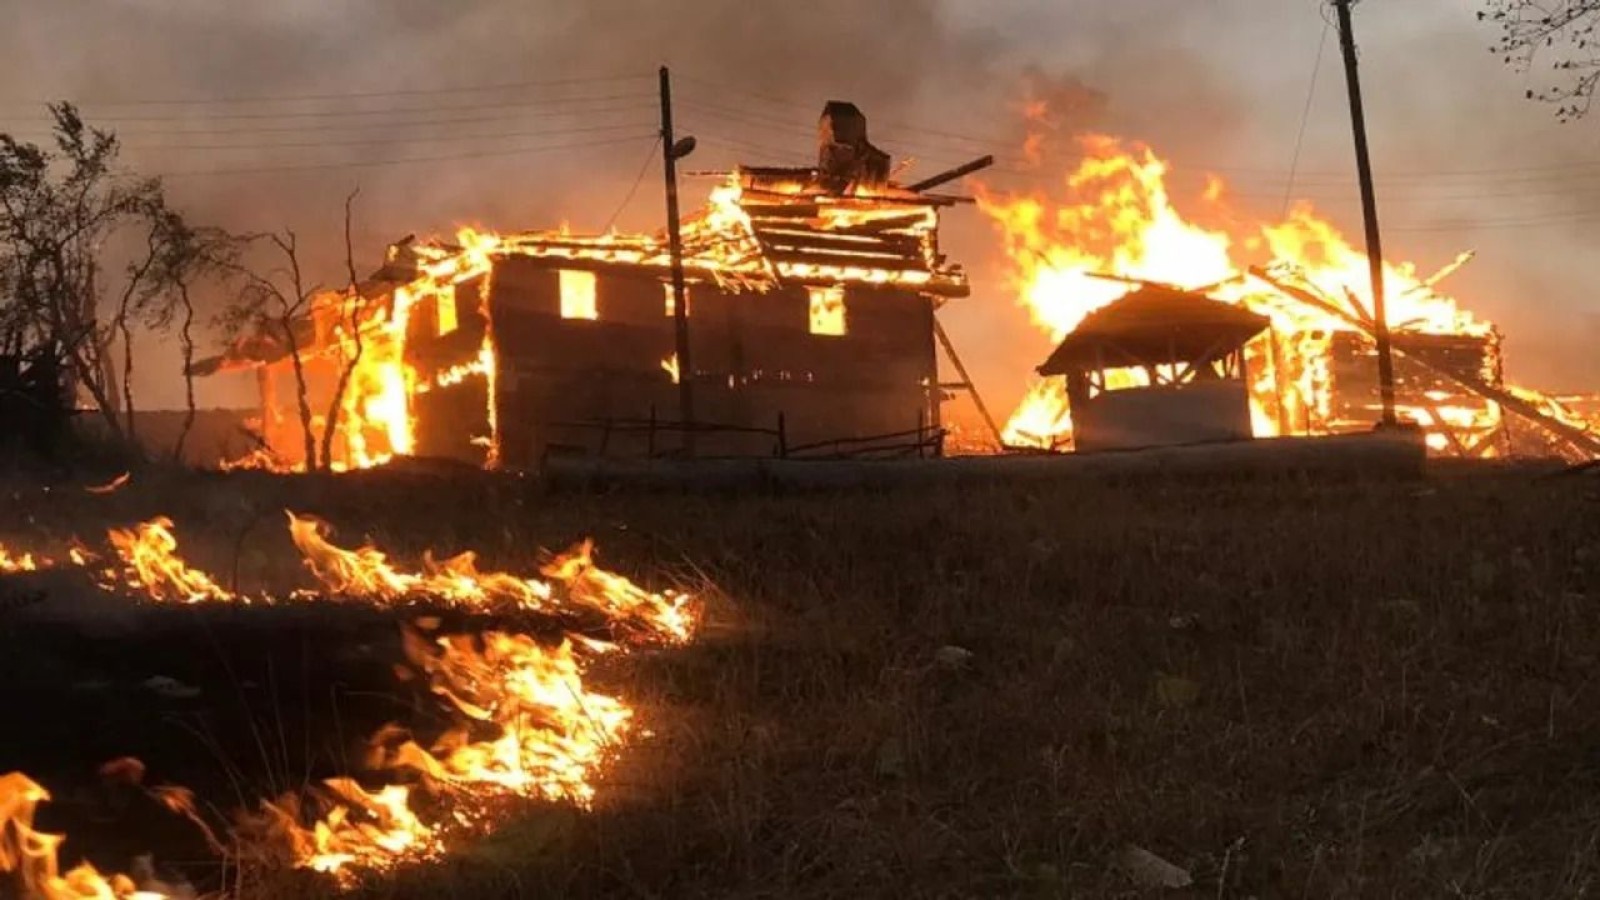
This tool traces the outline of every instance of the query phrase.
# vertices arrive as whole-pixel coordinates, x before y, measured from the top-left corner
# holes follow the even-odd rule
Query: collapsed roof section
[[[964,271],[938,251],[938,208],[954,203],[954,198],[920,193],[888,183],[876,187],[853,182],[840,193],[830,190],[816,168],[739,168],[712,191],[708,206],[686,218],[682,227],[685,276],[692,281],[715,283],[727,290],[762,292],[784,285],[891,285],[945,297],[967,296],[969,289]],[[629,269],[668,277],[671,261],[666,236],[627,234],[581,235],[563,231],[533,231],[501,235],[493,252],[551,260],[554,264],[591,269]],[[399,276],[417,272],[417,263],[466,251],[460,244],[433,243],[420,246],[406,244],[391,246],[389,267]]]

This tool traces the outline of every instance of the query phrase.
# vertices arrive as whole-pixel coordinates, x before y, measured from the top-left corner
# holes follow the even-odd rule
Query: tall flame
[[[1167,185],[1169,166],[1150,149],[1101,135],[1081,139],[1081,162],[1061,179],[1059,192],[1005,193],[986,188],[979,191],[979,204],[1000,234],[1010,266],[1009,283],[1036,324],[1058,342],[1090,315],[1130,292],[1142,281],[1202,291],[1269,317],[1274,328],[1250,345],[1252,420],[1257,436],[1316,429],[1328,408],[1327,333],[1355,330],[1348,318],[1306,303],[1247,273],[1255,261],[1330,299],[1354,319],[1370,318],[1371,302],[1367,258],[1307,204],[1295,207],[1282,221],[1249,223],[1227,204],[1225,185],[1213,176],[1195,199],[1191,216],[1180,212]],[[1389,320],[1397,331],[1425,334],[1485,336],[1493,330],[1435,289],[1438,282],[1462,263],[1465,257],[1430,278],[1420,277],[1413,263],[1387,263],[1383,269]],[[1006,425],[1004,439],[1015,446],[1055,447],[1070,441],[1072,422],[1065,389],[1059,378],[1035,382]],[[1485,402],[1441,412],[1430,407],[1408,407],[1401,412],[1416,421],[1445,420],[1457,427],[1489,428],[1498,422],[1499,409]],[[1141,383],[1139,371],[1112,372],[1112,387]],[[1030,144],[1039,154],[1042,140]]]

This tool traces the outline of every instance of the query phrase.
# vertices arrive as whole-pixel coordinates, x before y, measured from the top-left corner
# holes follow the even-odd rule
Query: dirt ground
[[[347,544],[368,536],[402,558],[475,548],[488,566],[530,572],[539,553],[594,536],[603,563],[652,587],[684,586],[704,597],[706,624],[692,645],[636,656],[596,672],[597,686],[629,701],[650,736],[631,743],[606,771],[592,812],[536,806],[437,865],[389,874],[362,888],[369,896],[906,897],[1076,896],[1321,897],[1579,897],[1600,883],[1600,615],[1600,478],[1497,468],[1441,471],[1419,481],[1141,480],[836,493],[542,495],[530,481],[469,473],[448,477],[372,473],[328,480],[142,472],[122,491],[93,496],[70,484],[3,483],[0,543],[47,550],[161,513],[173,517],[186,559],[244,591],[307,585],[284,528],[283,508],[325,517]],[[349,766],[365,736],[387,720],[428,727],[426,698],[392,678],[402,614],[346,607],[148,608],[101,594],[70,572],[0,579],[0,771],[26,770],[58,795],[40,819],[71,834],[65,853],[114,867],[144,851],[208,889],[227,879],[190,827],[96,786],[95,767],[126,754],[146,762],[150,780],[192,786],[221,824],[228,810]],[[1188,873],[1193,886],[1164,892],[1142,886],[1129,847],[1147,850]],[[308,896],[321,883],[249,884],[256,896]],[[156,675],[191,691],[155,690]]]

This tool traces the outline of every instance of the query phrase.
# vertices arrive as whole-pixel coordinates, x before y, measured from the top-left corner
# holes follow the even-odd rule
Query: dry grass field
[[[361,888],[376,897],[1582,897],[1600,885],[1600,478],[1477,468],[1400,481],[1208,480],[972,486],[946,491],[691,495],[682,493],[542,495],[528,482],[472,475],[445,481],[374,473],[329,481],[143,473],[114,495],[8,482],[0,542],[59,542],[160,513],[173,516],[188,560],[246,588],[302,584],[280,510],[311,512],[406,557],[476,548],[490,565],[525,570],[537,552],[594,536],[602,563],[653,587],[682,586],[702,594],[706,619],[696,642],[601,666],[595,682],[633,704],[649,737],[632,742],[605,772],[593,811],[535,806],[438,864],[396,872]],[[218,807],[327,772],[336,750],[404,700],[381,679],[396,619],[354,609],[159,609],[128,620],[79,613],[37,625],[50,598],[0,618],[7,723],[0,731],[0,770],[25,768],[51,786],[122,752],[139,756],[161,777],[206,791]],[[92,674],[111,683],[161,673],[201,686],[205,697],[181,716],[150,700],[87,700],[68,686]],[[67,845],[106,863],[167,838],[105,826]],[[1144,886],[1126,862],[1133,845],[1188,871],[1194,885],[1169,892]],[[321,882],[232,877],[249,895],[306,896]],[[198,885],[221,878],[214,864],[173,859]],[[274,679],[269,703],[240,687],[258,669]]]

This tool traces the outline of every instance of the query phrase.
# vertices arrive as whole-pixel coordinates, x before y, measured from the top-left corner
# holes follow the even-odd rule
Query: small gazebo
[[[1243,345],[1270,326],[1267,318],[1201,294],[1158,285],[1145,285],[1087,316],[1038,369],[1043,376],[1065,376],[1076,449],[1080,452],[1244,440],[1253,437]]]

